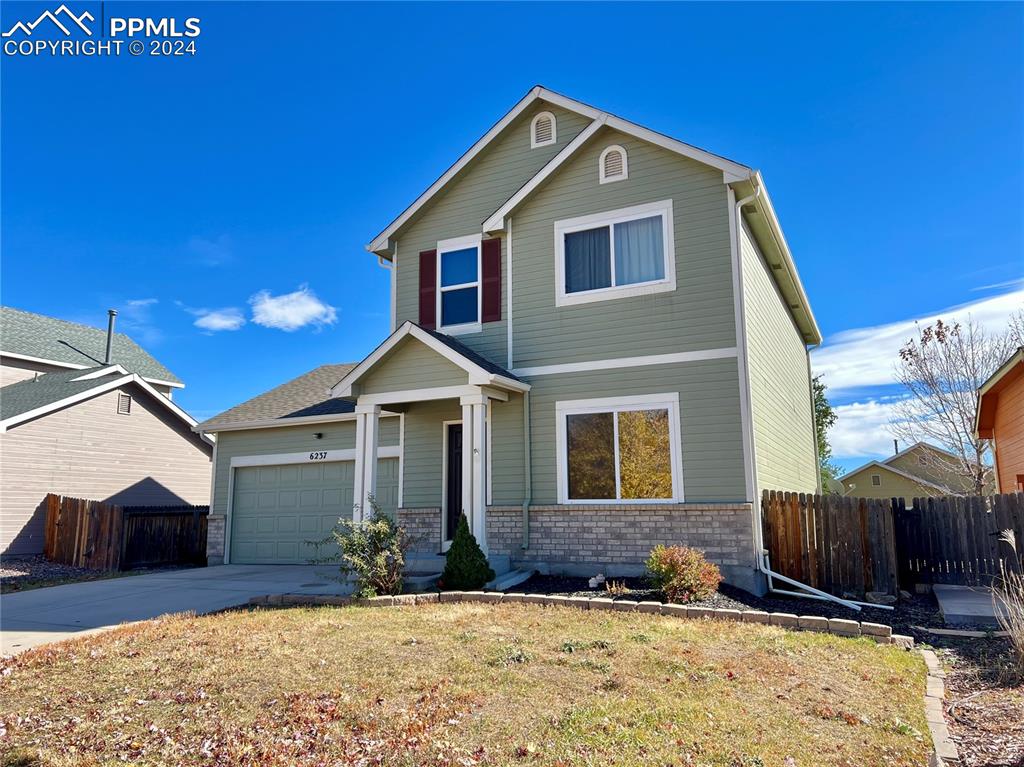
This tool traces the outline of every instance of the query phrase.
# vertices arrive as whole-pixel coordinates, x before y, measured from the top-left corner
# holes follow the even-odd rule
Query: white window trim
[[[568,505],[622,505],[683,503],[684,496],[679,400],[678,391],[669,393],[564,401],[556,401],[556,446],[558,503]],[[669,499],[569,499],[568,492],[567,431],[566,424],[567,416],[576,414],[633,411],[651,409],[668,409],[673,497]],[[619,494],[617,418],[613,421],[615,429],[616,493]]]
[[[673,204],[671,199],[600,213],[562,220],[554,222],[555,282],[555,305],[560,307],[662,292],[674,291],[676,287]],[[610,255],[613,283],[615,264],[614,233],[611,228],[615,224],[661,214],[662,219],[664,252],[664,279],[631,284],[570,293],[565,292],[565,256],[564,239],[566,234],[606,226],[610,228]]]
[[[466,236],[438,241],[436,248],[437,252],[436,277],[436,313],[438,330],[450,335],[458,335],[482,332],[482,234],[475,234]],[[442,293],[463,288],[476,287],[477,291],[477,320],[473,322],[447,326],[443,326],[442,301]],[[477,281],[442,287],[442,253],[466,249],[476,247],[477,253]]]
[[[599,158],[599,184],[612,183],[623,180],[628,179],[628,154],[622,145],[610,145],[603,150]],[[621,153],[623,160],[623,173],[619,175],[609,177],[605,175],[605,158],[611,151],[617,151]]]
[[[535,116],[532,120],[530,126],[531,149],[552,145],[557,143],[557,121],[553,113],[546,111],[542,111]],[[536,124],[541,118],[546,116],[551,120],[552,128],[551,139],[547,141],[541,142],[536,142]]]
[[[881,487],[882,483],[880,474],[870,474],[871,485],[874,487]],[[877,484],[875,481],[877,477]]]

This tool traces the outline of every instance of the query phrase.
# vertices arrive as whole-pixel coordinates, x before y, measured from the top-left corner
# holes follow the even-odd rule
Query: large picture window
[[[479,329],[480,323],[480,302],[481,236],[470,236],[439,242],[437,250],[438,258],[438,310],[439,326],[447,332],[469,331]]]
[[[556,283],[556,304],[561,306],[675,289],[674,246],[673,242],[672,201],[661,202],[555,222]]]
[[[678,407],[678,395],[669,394],[627,398],[562,402],[557,404],[558,430],[559,503],[610,503],[669,502],[682,500],[682,485]]]

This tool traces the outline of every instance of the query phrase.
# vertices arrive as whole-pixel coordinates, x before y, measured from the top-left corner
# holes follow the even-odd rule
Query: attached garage
[[[268,465],[238,466],[234,468],[231,526],[230,561],[235,564],[307,564],[318,552],[306,542],[325,538],[340,517],[351,518],[353,506],[353,486],[354,460]],[[378,465],[377,499],[384,511],[393,515],[398,505],[399,475],[399,458],[381,458]],[[329,550],[323,549],[319,556],[324,556]]]

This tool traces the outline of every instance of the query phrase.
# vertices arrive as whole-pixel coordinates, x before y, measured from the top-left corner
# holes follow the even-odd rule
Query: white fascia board
[[[750,181],[760,188],[760,194],[752,203],[756,206],[760,207],[766,218],[787,271],[793,283],[801,305],[806,313],[813,332],[813,336],[809,343],[820,344],[822,340],[822,335],[814,315],[787,242],[774,208],[764,180],[759,171],[755,171],[752,178],[743,180]]]
[[[747,166],[740,164],[672,138],[637,124],[609,114],[606,125],[613,129],[718,169],[724,173],[723,182],[728,183],[748,179],[755,171]]]
[[[489,377],[491,374],[453,349],[439,341],[431,335],[410,321],[406,321],[403,325],[384,341],[366,358],[330,389],[330,397],[352,397],[352,386],[401,341],[408,336],[412,336],[472,376],[479,377]]]
[[[604,125],[608,116],[601,114],[585,128],[539,171],[483,223],[482,228],[483,232],[488,234],[504,231],[505,227],[504,219],[510,213],[542,183],[549,177]]]
[[[198,423],[185,411],[155,389],[147,381],[136,374],[129,374],[114,379],[101,385],[29,411],[10,417],[0,423],[0,433],[6,432],[10,428],[24,422],[47,414],[54,411],[94,397],[125,385],[133,383],[138,385],[156,401],[165,407],[188,425],[191,430]],[[213,445],[213,440],[204,434],[199,434],[208,444]]]
[[[71,370],[83,370],[93,366],[36,357],[7,351],[0,349],[0,357],[6,357],[17,360],[53,366]],[[146,377],[142,377],[152,384],[161,385],[176,388],[184,388],[185,384],[180,382],[176,382]]]
[[[391,257],[389,250],[391,236],[402,226],[470,162],[520,114],[541,96],[543,89],[539,86],[535,86],[507,113],[465,153],[404,211],[366,246],[366,250],[387,258]]]
[[[206,425],[200,424],[192,429],[200,433],[212,434],[223,432],[285,427],[354,421],[357,415],[353,412],[349,413],[331,414],[290,418],[284,417],[269,419],[261,419],[242,422],[236,422],[219,425],[215,423]],[[381,411],[380,417],[396,417],[402,415],[399,413]]]
[[[127,375],[128,371],[120,365],[111,365],[94,371],[72,379],[72,381],[78,381],[91,380],[114,374]]]

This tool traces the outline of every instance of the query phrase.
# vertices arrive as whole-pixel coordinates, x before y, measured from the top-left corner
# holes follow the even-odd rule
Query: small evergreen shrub
[[[311,561],[314,563],[338,563],[343,579],[354,574],[356,581],[354,595],[363,598],[401,593],[403,582],[403,572],[409,540],[404,529],[383,513],[375,498],[370,498],[371,513],[368,519],[358,523],[342,517],[324,540],[310,542],[318,551],[321,546],[334,544],[339,549],[337,553]]]
[[[467,518],[463,512],[460,517],[456,532],[446,556],[446,564],[438,585],[446,590],[477,590],[495,578],[495,573],[489,565],[483,552],[469,528]]]
[[[660,589],[671,602],[686,603],[708,599],[717,591],[719,585],[723,579],[717,566],[712,563],[707,562],[702,551],[696,549],[680,546],[665,547],[659,545],[652,550],[646,564],[649,578],[656,588]]]

